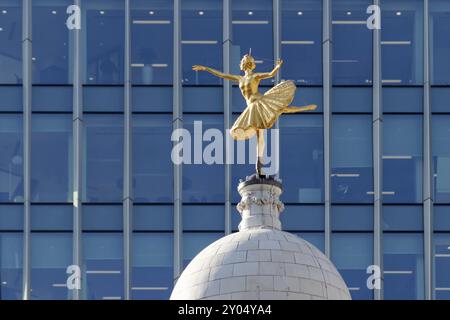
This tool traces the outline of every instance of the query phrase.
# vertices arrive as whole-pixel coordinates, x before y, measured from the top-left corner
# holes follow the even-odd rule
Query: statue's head
[[[255,69],[256,65],[254,58],[249,54],[245,54],[247,55],[244,55],[240,63],[240,69],[243,71],[251,70]]]

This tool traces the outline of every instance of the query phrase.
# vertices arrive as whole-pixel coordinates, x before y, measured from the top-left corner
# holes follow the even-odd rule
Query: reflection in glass
[[[450,201],[450,123],[450,115],[433,115],[432,120],[432,145],[433,167],[434,171],[433,172],[434,199],[436,203],[442,202],[449,203]]]
[[[65,115],[49,115],[35,114],[32,119],[32,146],[33,144],[31,159],[31,185],[32,201],[47,202],[68,202],[72,200],[72,120],[71,116]]]
[[[0,300],[18,300],[22,299],[22,279],[23,251],[23,235],[20,233],[0,233]]]
[[[0,79],[0,83],[8,83],[15,84],[22,83],[22,14],[21,1],[0,0]]]
[[[333,73],[333,84],[342,85],[367,85],[372,83],[372,31],[367,26],[367,20],[369,16],[366,12],[367,8],[374,3],[370,0],[364,0],[344,1],[332,1],[333,47]]]
[[[395,300],[424,299],[424,281],[423,248],[423,238],[422,234],[385,234],[383,239],[384,257],[383,255],[384,273],[384,299],[388,300],[395,299]]]
[[[280,172],[284,187],[283,200],[286,202],[299,202],[303,203],[322,202],[324,194],[323,189],[324,178],[323,155],[323,124],[321,115],[292,115],[280,119],[280,154],[285,156],[280,156]]]
[[[322,84],[322,14],[321,1],[310,1],[284,0],[281,3],[282,7],[281,28],[282,35],[281,44],[281,52],[284,63],[281,73],[281,78],[292,80],[298,84],[309,85]]]
[[[5,202],[19,202],[23,201],[23,149],[22,120],[22,116],[12,115],[0,115],[0,197],[0,201]]]
[[[102,0],[90,1],[84,0],[82,3],[82,16],[86,17],[86,24],[81,30],[85,33],[86,41],[87,54],[85,63],[86,71],[84,83],[91,84],[116,84],[123,83],[124,79],[124,34],[125,30],[124,25],[124,1],[120,0]]]
[[[373,201],[373,176],[372,153],[372,120],[370,115],[334,115],[332,121],[332,148],[331,160],[332,172],[331,176],[332,190],[332,198],[333,202],[354,202],[359,203],[363,202],[367,203]]]
[[[72,262],[72,234],[68,233],[33,233],[31,237],[31,299],[42,300],[63,300],[69,298],[69,291],[66,285],[67,278],[66,269]]]
[[[368,276],[366,272],[367,267],[373,264],[372,262],[373,256],[373,235],[369,233],[338,233],[332,234],[331,247],[331,259],[344,279],[351,293],[352,299],[357,300],[362,300],[373,299],[373,291],[368,289],[366,282]]]
[[[123,244],[122,233],[83,233],[83,277],[85,278],[84,299],[91,300],[118,300],[123,299],[124,290],[123,271]]]
[[[33,7],[32,11],[33,15],[33,55],[32,59],[33,63],[33,83],[46,84],[66,84],[71,82],[71,77],[69,77],[69,67],[74,64],[71,58],[75,49],[73,41],[69,36],[70,31],[66,26],[66,21],[68,17],[66,11],[67,7],[73,4],[73,1],[67,0],[32,0]]]
[[[381,55],[382,59],[382,75],[384,84],[411,85],[422,84],[423,80],[423,0],[395,0],[391,1],[382,1],[381,5],[382,13],[381,43],[382,49]]]
[[[132,273],[132,295],[133,299],[168,299],[173,288],[173,233],[135,233],[133,236],[133,253],[132,260],[133,264]]]
[[[193,65],[205,65],[218,70],[222,70],[222,0],[210,0],[206,2],[199,0],[190,0],[188,1],[182,1],[182,18],[182,38],[181,42],[182,46],[182,55],[183,83],[188,85],[207,84],[220,84],[223,80],[205,72],[199,72],[191,70]]]
[[[422,202],[422,118],[418,115],[385,115],[383,122],[383,201],[391,203],[417,203]]]
[[[85,186],[83,189],[84,197],[84,201],[95,202],[104,201],[122,201],[123,171],[123,117],[119,115],[86,115],[84,118],[85,132],[85,139],[83,144],[85,148],[84,153],[85,160],[83,170],[85,174],[84,179]]]
[[[133,121],[133,172],[134,200],[140,202],[171,202],[173,199],[173,166],[171,158],[172,142],[171,143],[172,125],[172,117],[161,115],[135,115]]]
[[[159,0],[155,1],[141,0],[134,0],[130,2],[131,6],[131,56],[132,84],[172,84],[173,60],[173,0]],[[157,40],[162,39],[162,41]]]
[[[435,299],[444,300],[450,300],[450,271],[450,234],[434,234],[434,250],[433,254],[434,262],[435,281],[434,290]]]
[[[431,61],[431,80],[432,84],[441,85],[450,85],[450,59],[448,58],[450,55],[450,39],[448,35],[450,34],[450,2],[447,0],[434,0],[429,2],[429,6],[430,14],[429,19],[430,27]]]

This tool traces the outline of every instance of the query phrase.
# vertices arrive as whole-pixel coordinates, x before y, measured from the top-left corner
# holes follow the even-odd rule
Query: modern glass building
[[[192,258],[209,243],[237,229],[240,218],[235,207],[240,198],[236,190],[239,179],[254,172],[253,164],[172,164],[172,131],[178,127],[193,131],[194,121],[202,121],[203,128],[227,129],[246,105],[236,85],[190,69],[195,63],[238,74],[239,59],[251,49],[260,71],[270,70],[278,57],[285,61],[278,77],[262,82],[263,91],[282,79],[293,79],[299,88],[293,105],[318,104],[315,112],[285,115],[279,119],[280,176],[283,180],[285,211],[281,217],[284,229],[310,241],[331,258],[343,276],[354,299],[450,299],[450,0],[0,0],[0,299],[168,299],[175,280]],[[66,268],[72,264],[81,268],[81,289],[68,289]],[[372,13],[366,9],[373,4],[381,6],[381,29],[368,29],[366,22]],[[371,264],[381,267],[381,289],[370,290],[367,284]],[[81,26],[66,24],[67,18],[76,17],[80,7]]]

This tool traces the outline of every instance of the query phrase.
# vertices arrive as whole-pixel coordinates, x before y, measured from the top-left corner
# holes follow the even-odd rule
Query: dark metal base
[[[254,174],[250,176],[247,176],[245,180],[240,180],[240,182],[238,186],[238,190],[246,186],[256,184],[264,184],[276,186],[280,188],[280,189],[284,189],[282,187],[281,179],[280,181],[276,176],[262,175]]]

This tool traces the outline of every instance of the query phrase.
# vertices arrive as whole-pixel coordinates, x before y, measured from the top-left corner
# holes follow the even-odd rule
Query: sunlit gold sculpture
[[[259,84],[261,80],[274,77],[279,70],[282,64],[282,60],[278,60],[273,70],[267,73],[253,73],[256,66],[254,58],[249,54],[245,54],[240,63],[240,69],[244,71],[244,75],[236,75],[226,74],[208,67],[198,65],[194,65],[192,69],[198,71],[206,71],[218,77],[238,82],[241,92],[247,103],[247,107],[238,118],[232,127],[230,131],[231,136],[236,140],[244,140],[249,139],[256,134],[257,138],[257,155],[256,170],[258,175],[262,175],[261,171],[262,161],[265,146],[263,130],[271,128],[282,113],[294,113],[312,110],[316,109],[317,105],[310,105],[302,107],[288,107],[294,98],[296,87],[293,81],[284,81],[278,84],[263,94],[258,91]]]

